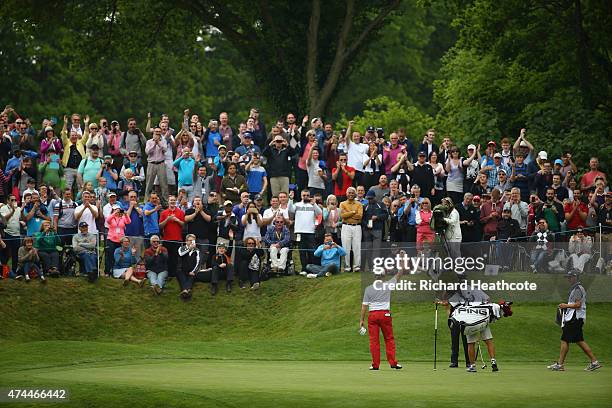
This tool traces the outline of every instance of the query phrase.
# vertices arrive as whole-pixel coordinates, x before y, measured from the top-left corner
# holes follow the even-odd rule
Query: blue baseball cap
[[[560,159],[556,159],[554,162],[555,165],[558,164],[562,166],[563,165],[563,161]]]
[[[248,138],[253,138],[253,136],[252,132],[248,131],[247,131],[243,133],[243,137]]]

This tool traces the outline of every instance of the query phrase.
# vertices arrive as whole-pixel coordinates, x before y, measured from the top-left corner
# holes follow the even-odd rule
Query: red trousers
[[[372,357],[372,365],[374,368],[378,368],[380,364],[380,348],[379,329],[382,331],[385,342],[387,360],[391,366],[395,366],[397,363],[395,355],[395,351],[396,351],[392,325],[392,319],[389,310],[378,310],[376,311],[370,311],[368,317],[368,330],[370,341],[370,350]]]

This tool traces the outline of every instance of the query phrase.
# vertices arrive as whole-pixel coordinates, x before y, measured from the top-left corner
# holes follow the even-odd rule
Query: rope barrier
[[[390,248],[400,250],[404,249],[409,250],[415,249],[424,245],[428,245],[432,247],[444,245],[442,242],[435,242],[418,244],[414,242],[406,243],[407,242],[399,243],[404,245],[396,245],[391,241],[381,241],[380,248],[362,248],[361,252],[379,252]],[[468,245],[480,245],[498,243],[508,243],[507,240],[490,240],[488,241],[462,242],[452,242],[453,244]],[[529,240],[533,235],[527,236],[527,235],[511,239],[510,243],[527,244],[531,243]],[[299,243],[293,239],[289,242],[293,244],[291,250],[301,252],[299,251],[312,252],[317,248],[297,248],[295,244]],[[232,239],[228,247],[239,249],[246,249],[250,247],[236,244],[244,241]],[[97,246],[99,247],[101,242],[106,242],[106,234],[99,232],[90,234],[96,235]],[[569,235],[579,230],[568,230],[551,234],[556,236],[561,235]],[[160,237],[160,243],[184,244],[184,241],[165,240]],[[583,227],[581,231],[598,231],[600,227]],[[217,247],[217,244],[205,243],[196,244],[201,247]],[[59,234],[55,233],[54,236],[60,237],[72,237],[78,234]],[[130,239],[137,238],[140,240],[149,240],[144,236],[124,236]],[[17,238],[3,238],[3,241],[11,241],[22,240],[26,237],[21,237]],[[565,242],[556,241],[552,244],[557,244]],[[37,237],[31,236],[35,242]],[[258,240],[263,243],[263,237]],[[113,242],[117,245],[121,242]]]

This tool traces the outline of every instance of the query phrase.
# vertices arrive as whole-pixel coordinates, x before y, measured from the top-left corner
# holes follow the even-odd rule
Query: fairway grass
[[[461,369],[448,369],[449,339],[445,313],[441,311],[438,334],[438,371],[432,371],[434,306],[430,303],[394,302],[392,307],[398,360],[405,366],[401,371],[391,371],[383,360],[379,372],[370,372],[368,337],[357,335],[362,285],[358,275],[342,275],[329,279],[307,280],[297,276],[264,282],[259,292],[237,290],[212,297],[204,285],[196,285],[192,302],[179,301],[176,281],[171,282],[167,292],[158,298],[145,289],[123,288],[117,280],[103,279],[93,285],[74,279],[49,280],[47,286],[0,280],[0,296],[4,307],[0,317],[0,387],[66,388],[70,393],[70,402],[54,405],[81,407],[383,407],[462,407],[469,403],[484,407],[612,407],[612,322],[609,318],[612,303],[589,303],[585,337],[604,367],[596,372],[583,372],[588,361],[575,344],[570,349],[566,372],[550,372],[545,367],[558,357],[560,329],[554,322],[555,303],[515,303],[513,316],[492,324],[500,371],[470,374]],[[18,407],[41,406],[19,402]]]
[[[429,363],[408,363],[402,371],[392,370],[383,364],[378,372],[367,371],[368,362],[314,361],[295,361],[177,360],[133,360],[126,364],[96,363],[65,367],[53,367],[6,374],[20,378],[31,386],[38,385],[45,388],[59,386],[70,390],[70,403],[59,406],[187,406],[220,407],[244,406],[255,407],[370,407],[374,406],[399,407],[464,407],[467,401],[476,400],[478,406],[513,407],[547,407],[570,406],[609,407],[612,400],[612,371],[604,369],[594,372],[583,372],[583,366],[571,365],[566,372],[549,372],[543,364],[523,363],[509,363],[501,366],[501,372],[491,373],[490,367],[475,374],[466,373],[464,369],[449,369],[443,365],[435,372]]]

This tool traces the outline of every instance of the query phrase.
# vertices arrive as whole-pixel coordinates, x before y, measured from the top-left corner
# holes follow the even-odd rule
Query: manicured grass
[[[588,361],[575,345],[570,351],[568,373],[549,373],[544,366],[557,359],[560,330],[554,323],[555,304],[516,303],[513,317],[492,324],[501,372],[470,375],[461,370],[447,370],[449,342],[445,316],[441,309],[438,339],[439,371],[432,372],[434,312],[432,303],[393,303],[394,325],[399,361],[406,365],[402,372],[392,372],[385,367],[378,373],[368,372],[369,360],[368,339],[357,334],[362,285],[357,275],[342,275],[328,279],[309,280],[297,276],[266,281],[258,292],[237,289],[211,297],[205,285],[197,285],[192,302],[184,303],[179,298],[176,280],[161,297],[155,297],[146,289],[122,288],[119,281],[104,279],[93,285],[74,279],[51,280],[47,284],[0,281],[3,312],[0,316],[0,386],[59,386],[71,389],[71,406],[328,406],[400,406],[462,406],[473,397],[483,406],[555,406],[564,405],[611,406],[612,400],[608,362],[612,360],[612,324],[607,317],[612,307],[609,303],[589,304],[585,336],[605,368],[591,374],[581,371]]]
[[[573,365],[564,373],[549,372],[543,366],[529,363],[511,363],[504,365],[499,373],[491,373],[490,368],[471,375],[462,369],[442,368],[434,372],[429,363],[408,363],[402,371],[393,371],[384,365],[379,372],[369,372],[363,362],[313,361],[297,361],[293,362],[233,360],[141,360],[123,364],[106,363],[30,370],[24,374],[29,386],[69,388],[71,402],[67,406],[247,406],[251,407],[288,406],[311,407],[432,406],[463,407],[467,401],[476,400],[479,406],[512,407],[521,406],[554,407],[584,404],[590,407],[609,407],[612,395],[609,385],[612,380],[612,371],[603,369],[592,373],[585,373],[582,368]]]

